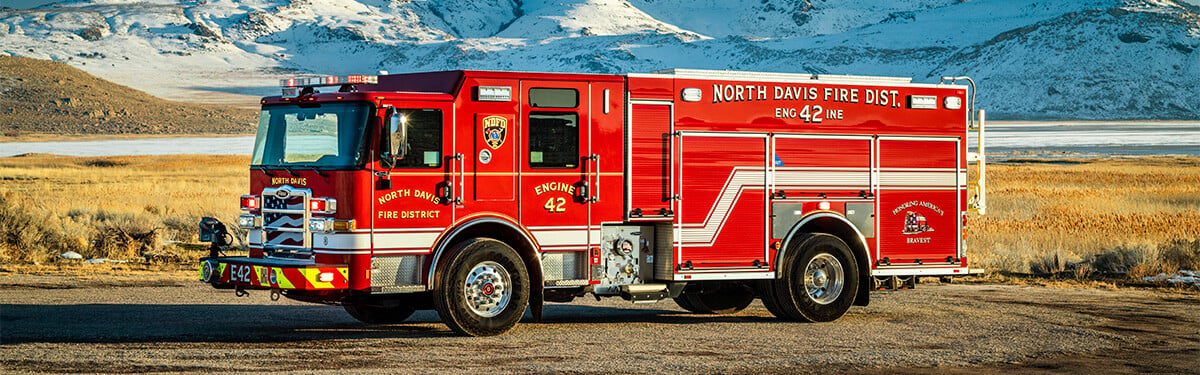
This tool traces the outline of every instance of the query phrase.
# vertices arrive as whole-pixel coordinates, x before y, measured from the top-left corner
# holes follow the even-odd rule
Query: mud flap
[[[543,288],[539,286],[534,286],[531,289],[530,308],[531,313],[535,322],[542,322],[542,317],[544,301]]]

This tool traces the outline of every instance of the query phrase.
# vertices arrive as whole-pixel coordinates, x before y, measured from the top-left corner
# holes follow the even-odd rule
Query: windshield
[[[329,103],[298,105],[276,105],[264,107],[261,112],[252,161],[254,166],[287,166],[346,167],[359,165],[361,157],[365,154],[362,149],[365,144],[362,140],[371,106],[366,103]]]

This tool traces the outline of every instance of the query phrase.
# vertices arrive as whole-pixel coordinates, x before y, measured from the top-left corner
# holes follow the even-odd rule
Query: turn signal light
[[[352,219],[348,220],[334,220],[332,224],[332,229],[335,231],[354,231],[356,228],[355,221]]]
[[[320,233],[347,232],[354,231],[356,228],[355,220],[351,219],[346,220],[329,218],[313,218],[309,223],[309,230],[313,232]]]
[[[253,195],[243,195],[240,199],[240,206],[243,211],[251,211],[255,210],[259,208],[259,203],[257,197]]]

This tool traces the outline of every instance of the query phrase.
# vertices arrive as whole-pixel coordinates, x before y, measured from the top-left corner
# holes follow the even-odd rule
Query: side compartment
[[[962,194],[966,181],[965,173],[960,172],[960,139],[951,137],[880,137],[878,142],[879,190],[878,239],[875,276],[954,274],[963,264],[960,234],[962,229],[960,215],[963,209]]]
[[[679,137],[677,184],[680,198],[675,221],[678,233],[675,262],[676,280],[747,279],[771,277],[768,262],[769,256],[767,242],[767,199],[768,139],[766,134],[740,133],[684,132]]]
[[[671,161],[672,105],[667,101],[634,101],[630,106],[630,116],[626,155],[629,173],[626,174],[626,191],[627,197],[626,218],[631,221],[669,220],[674,214],[671,209],[670,172]]]

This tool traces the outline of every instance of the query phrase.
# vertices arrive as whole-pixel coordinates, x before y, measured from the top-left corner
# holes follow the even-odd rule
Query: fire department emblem
[[[504,144],[506,137],[507,123],[507,119],[502,116],[495,115],[483,118],[481,122],[484,139],[488,146],[494,149],[498,149]]]
[[[932,232],[933,230],[928,224],[926,217],[917,213],[909,210],[906,214],[904,222],[904,228],[901,234],[908,235],[918,234],[928,232]]]

